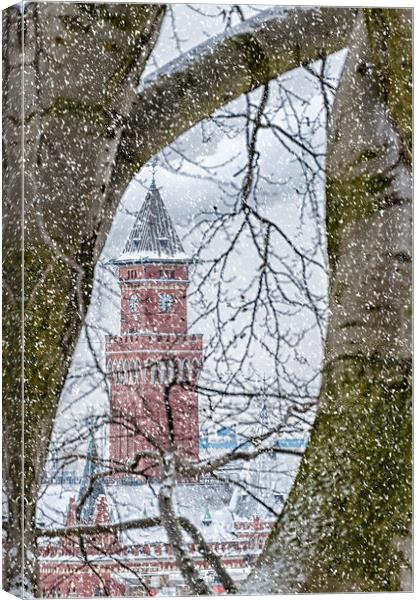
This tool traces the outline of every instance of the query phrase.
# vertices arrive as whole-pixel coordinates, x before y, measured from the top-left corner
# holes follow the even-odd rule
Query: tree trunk
[[[135,86],[156,39],[164,12],[160,5],[31,3],[26,8],[24,18],[15,6],[4,11],[3,20],[6,35],[3,52],[4,76],[4,215],[3,238],[4,314],[3,333],[5,342],[3,391],[4,443],[4,479],[7,490],[9,522],[3,587],[17,594],[38,594],[35,527],[36,502],[59,398],[90,298],[94,265],[93,251],[99,225],[97,220],[114,164],[123,125],[135,98]],[[22,149],[24,153],[24,178],[22,174]],[[25,379],[22,391],[22,365]],[[21,356],[22,343],[25,353]]]
[[[311,439],[289,498],[259,562],[247,583],[247,590],[268,593],[300,591],[319,592],[410,590],[411,470],[411,177],[410,147],[411,99],[411,12],[371,10],[360,13],[335,102],[329,136],[327,171],[327,225],[330,274],[330,318],[325,353],[325,365],[318,412]]]

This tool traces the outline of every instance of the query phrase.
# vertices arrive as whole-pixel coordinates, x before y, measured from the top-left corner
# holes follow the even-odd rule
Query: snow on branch
[[[143,162],[182,133],[231,100],[292,69],[309,63],[344,48],[356,14],[353,9],[317,8],[308,9],[304,7],[286,11],[281,7],[267,10],[222,34],[209,39],[150,75],[143,82],[122,142],[122,151],[133,160]],[[154,130],[151,135],[150,127]]]
[[[282,8],[277,7],[264,11],[256,16],[194,48],[150,75],[143,81],[121,136],[115,165],[107,193],[108,197],[107,206],[116,206],[122,193],[136,172],[155,154],[171,143],[194,125],[208,117],[229,102],[286,72],[324,57],[345,47],[356,16],[356,9],[323,7],[309,9],[302,7],[286,11]],[[105,219],[98,240],[103,241],[109,224]]]

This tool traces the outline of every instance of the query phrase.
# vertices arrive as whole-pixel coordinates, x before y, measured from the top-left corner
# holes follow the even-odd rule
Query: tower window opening
[[[151,383],[154,384],[158,384],[159,382],[159,367],[158,363],[153,363],[151,367]]]
[[[189,382],[190,380],[189,362],[186,358],[183,363],[183,365],[182,380],[185,382]]]
[[[175,279],[175,271],[173,270],[160,270],[160,278],[163,279]]]
[[[139,312],[140,300],[140,299],[137,294],[133,294],[129,299],[129,306],[131,313],[135,314]]]
[[[161,237],[163,238],[159,238],[159,241],[160,247],[162,251],[166,251],[167,250],[169,245],[169,241],[168,238]]]

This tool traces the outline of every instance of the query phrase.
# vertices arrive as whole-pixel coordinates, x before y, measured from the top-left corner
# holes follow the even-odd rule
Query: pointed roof
[[[125,246],[124,251],[117,262],[132,261],[138,259],[145,261],[160,260],[183,260],[187,258],[178,235],[153,178],[153,180],[144,202],[136,216],[135,222]]]
[[[211,524],[212,522],[212,516],[210,511],[208,505],[206,505],[205,509],[201,522],[204,524]]]
[[[99,457],[93,432],[90,422],[89,425],[89,442],[87,451],[86,462],[84,468],[81,484],[78,497],[78,503],[80,502],[89,487],[91,483],[91,479],[100,472],[98,457]],[[95,513],[96,501],[99,496],[106,495],[102,478],[98,478],[95,483],[93,490],[89,495],[83,506],[81,513],[81,518],[82,522],[92,522]]]
[[[270,416],[268,410],[268,398],[267,394],[268,386],[264,375],[262,382],[260,397],[261,405],[259,416],[257,420],[252,429],[252,436],[261,436],[264,434],[274,426],[274,422],[269,422],[273,420],[269,418]]]

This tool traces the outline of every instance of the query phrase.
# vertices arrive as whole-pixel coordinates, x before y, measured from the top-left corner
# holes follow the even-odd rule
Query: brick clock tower
[[[117,464],[132,460],[138,451],[160,451],[168,448],[172,441],[178,452],[189,458],[199,458],[199,433],[197,381],[202,362],[202,335],[188,334],[187,309],[188,272],[191,261],[185,254],[176,231],[153,179],[152,185],[140,210],[121,256],[115,263],[118,267],[121,296],[120,335],[106,337],[106,361],[111,393],[111,419],[109,441],[110,460]],[[153,458],[141,458],[137,469],[150,476],[158,476],[158,469]]]

